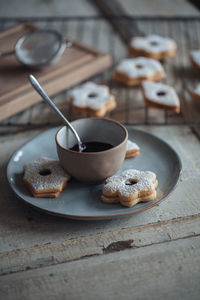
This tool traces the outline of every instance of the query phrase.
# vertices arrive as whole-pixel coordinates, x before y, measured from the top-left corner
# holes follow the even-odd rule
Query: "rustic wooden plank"
[[[2,172],[0,174],[1,198],[0,222],[1,226],[0,231],[0,246],[1,252],[7,252],[17,249],[34,247],[36,245],[43,245],[49,242],[55,243],[93,234],[97,234],[103,232],[116,231],[122,228],[126,228],[155,223],[181,217],[186,217],[200,213],[199,191],[200,173],[200,156],[199,158],[200,147],[199,142],[187,126],[179,127],[180,126],[146,127],[144,125],[143,129],[155,134],[159,136],[169,143],[179,154],[183,164],[183,169],[178,186],[168,199],[160,204],[160,205],[136,215],[111,220],[97,221],[93,222],[87,221],[83,222],[64,219],[43,214],[32,209],[20,202],[11,192],[7,182],[5,173],[7,161],[10,155],[22,144],[38,133],[38,131],[28,131],[8,136],[7,135],[0,137],[1,149],[0,154],[1,168]],[[130,138],[135,139],[131,135]]]
[[[43,267],[49,265],[53,265],[81,259],[87,256],[102,255],[113,252],[125,250],[128,248],[136,248],[145,247],[150,245],[164,243],[168,241],[177,240],[196,236],[200,236],[200,214],[194,216],[183,218],[179,218],[168,221],[134,227],[106,233],[102,233],[68,240],[56,243],[52,243],[50,242],[47,244],[30,248],[19,249],[0,254],[0,275],[1,275]]]
[[[0,295],[2,299],[35,299],[36,297],[40,299],[95,299],[149,299],[149,297],[153,299],[199,299],[200,287],[199,283],[200,269],[200,240],[197,236],[191,238],[168,242],[157,245],[151,245],[146,247],[129,249],[122,251],[96,257],[87,257],[84,259],[49,267],[3,276],[1,277],[0,288]]]

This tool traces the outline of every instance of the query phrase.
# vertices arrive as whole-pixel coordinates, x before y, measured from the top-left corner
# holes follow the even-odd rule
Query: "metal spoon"
[[[71,130],[75,136],[75,137],[77,140],[79,148],[79,152],[82,152],[85,148],[85,147],[80,138],[78,134],[74,128],[71,124],[64,116],[61,112],[56,106],[53,102],[48,96],[42,88],[39,83],[33,75],[29,75],[28,78],[30,82],[34,88],[40,95],[51,107],[58,115],[62,120]]]

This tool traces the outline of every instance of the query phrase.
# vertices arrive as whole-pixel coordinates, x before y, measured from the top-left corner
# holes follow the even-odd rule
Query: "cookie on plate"
[[[128,139],[127,141],[126,150],[125,158],[129,158],[134,157],[138,155],[139,155],[140,150],[139,146],[135,143]]]
[[[135,56],[142,56],[150,58],[159,60],[169,58],[174,56],[176,51],[177,46],[175,41],[167,37],[163,37],[158,35],[149,35],[145,37],[135,37],[131,39],[130,48],[130,55]]]
[[[160,109],[161,109],[178,113],[180,112],[180,104],[179,99],[174,88],[162,83],[158,83],[145,81],[142,84],[142,88],[144,99],[144,100],[148,106],[154,107]]]
[[[116,104],[114,96],[110,94],[109,89],[107,86],[103,85],[99,85],[95,83],[91,82],[87,82],[79,87],[73,89],[70,94],[70,99],[72,106],[72,110],[75,114],[80,115],[87,115],[91,117],[102,117],[108,112],[112,111],[116,106]]]
[[[129,86],[133,86],[141,84],[141,82],[145,80],[152,81],[158,81],[162,80],[165,76],[165,73],[163,68],[159,61],[153,59],[143,57],[139,57],[135,58],[123,59],[118,65],[115,70],[113,79]]]
[[[70,178],[70,177],[63,169],[60,165],[58,160],[53,159],[45,157],[41,157],[33,162],[29,163],[24,166],[24,170],[23,181],[28,188],[31,192],[34,197],[45,198],[53,198],[58,197],[66,185]]]
[[[193,66],[197,71],[200,71],[200,50],[195,50],[191,51],[190,55],[190,59]]]
[[[123,206],[131,207],[136,204],[140,202],[145,202],[153,200],[156,198],[156,188],[158,184],[155,173],[148,171],[141,171],[133,169],[129,169],[124,171],[120,175],[115,175],[107,179],[103,188],[102,193],[101,200],[106,203],[116,203],[120,202]]]

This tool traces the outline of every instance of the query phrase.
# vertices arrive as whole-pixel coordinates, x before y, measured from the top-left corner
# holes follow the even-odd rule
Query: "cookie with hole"
[[[165,84],[145,81],[142,83],[142,87],[143,97],[146,104],[148,106],[160,109],[167,111],[178,113],[180,112],[180,102],[177,94],[174,88]]]
[[[173,57],[175,55],[177,47],[176,42],[172,39],[168,37],[163,37],[158,35],[152,34],[147,36],[141,37],[134,37],[131,39],[130,46],[130,55],[135,57],[140,56],[142,56],[158,60],[162,60],[164,59]]]
[[[106,179],[105,184],[102,190],[101,200],[105,203],[119,203],[127,207],[131,207],[135,205],[140,202],[146,202],[154,200],[156,197],[156,189],[158,185],[158,182],[156,178],[156,174],[150,171],[142,171],[134,169],[128,169],[119,174]]]
[[[114,80],[122,83],[128,86],[136,86],[141,84],[143,80],[154,81],[159,81],[165,78],[165,73],[163,68],[160,62],[156,60],[148,58],[142,57],[138,57],[136,58],[127,58],[122,60],[117,66],[114,72],[113,78]]]
[[[70,177],[64,170],[60,165],[59,161],[51,158],[44,157],[40,157],[40,158],[23,166],[24,168],[23,181],[24,183],[30,191],[33,196],[37,198],[57,198],[65,187],[66,187],[67,183],[70,179]]]
[[[116,102],[114,97],[110,92],[108,87],[104,85],[99,85],[95,83],[91,82],[87,82],[87,83],[73,89],[70,93],[70,101],[72,106],[72,110],[74,114],[79,115],[84,115],[92,117],[103,117],[109,112],[115,109],[116,107]]]

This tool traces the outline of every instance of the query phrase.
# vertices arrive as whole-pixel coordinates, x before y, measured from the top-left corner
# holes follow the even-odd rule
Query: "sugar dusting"
[[[120,174],[119,175],[115,175],[107,179],[106,182],[105,186],[103,188],[103,195],[108,196],[108,197],[112,195],[118,195],[127,198],[131,197],[129,196],[137,195],[141,192],[155,191],[155,185],[154,183],[156,179],[156,174],[152,172],[148,171],[141,171],[133,169],[129,169],[124,171]],[[127,181],[131,181],[129,180],[133,180],[137,182],[136,184],[132,185],[126,185]]]
[[[153,59],[142,57],[136,57],[138,58],[123,59],[118,65],[116,69],[116,70],[121,72],[124,73],[132,78],[144,77],[153,76],[155,73],[160,72],[164,75],[165,75],[164,69],[163,68],[159,61]]]
[[[150,53],[158,53],[168,51],[172,49],[176,49],[176,45],[175,41],[167,37],[163,37],[158,35],[149,35],[145,37],[136,37],[132,38],[131,43],[131,47],[136,49],[139,50],[143,50]]]
[[[73,105],[79,107],[86,107],[90,108],[94,110],[98,110],[102,108],[113,96],[109,93],[109,90],[107,86],[103,85],[98,85],[92,82],[88,82],[76,88],[71,91],[70,96],[72,97],[73,101]],[[92,97],[89,96],[92,95],[96,95]]]
[[[69,180],[70,176],[66,173],[60,165],[58,160],[55,160],[50,158],[44,157],[42,157],[37,160],[24,166],[24,179],[28,182],[29,182],[32,187],[39,192],[41,191],[48,190],[59,190],[63,183]],[[51,174],[44,176],[39,174],[44,170],[49,170]]]

